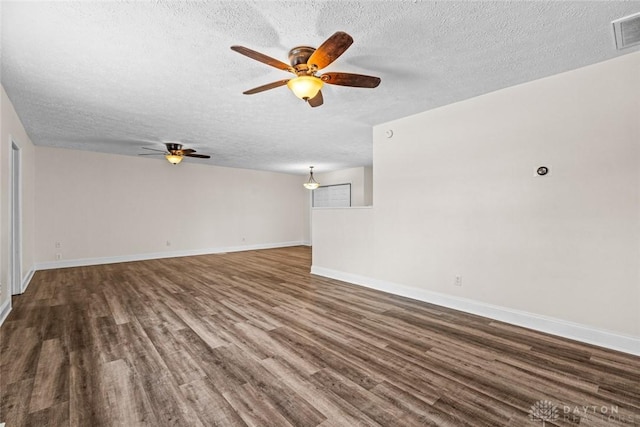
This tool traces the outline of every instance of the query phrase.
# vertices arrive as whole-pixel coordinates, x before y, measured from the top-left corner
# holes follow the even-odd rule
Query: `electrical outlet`
[[[168,247],[171,246],[171,243],[168,239],[166,242],[166,246]]]
[[[455,280],[454,285],[460,287],[462,286],[462,276],[455,276]]]
[[[56,260],[61,260],[62,258],[62,254],[60,253],[56,253]]]

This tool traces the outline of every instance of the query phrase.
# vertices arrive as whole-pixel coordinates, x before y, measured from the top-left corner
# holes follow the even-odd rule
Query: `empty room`
[[[39,426],[340,426],[640,426],[640,1],[4,1],[0,1],[0,427]]]

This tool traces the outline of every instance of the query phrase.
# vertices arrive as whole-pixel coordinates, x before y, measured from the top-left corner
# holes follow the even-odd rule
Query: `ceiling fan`
[[[159,150],[154,148],[144,147],[141,148],[152,151],[155,151],[155,153],[142,153],[138,155],[164,155],[167,160],[174,165],[180,163],[183,159],[183,157],[206,158],[207,159],[211,157],[210,155],[194,154],[197,152],[192,149],[184,149],[182,144],[178,143],[164,143],[166,146],[166,150]]]
[[[317,71],[328,66],[347,50],[353,42],[353,38],[345,32],[336,32],[317,48],[302,46],[295,47],[289,51],[289,57],[290,65],[263,54],[242,46],[231,46],[231,49],[248,57],[279,69],[293,73],[296,77],[289,79],[274,82],[245,91],[244,94],[248,95],[287,85],[296,96],[306,101],[312,107],[317,107],[323,104],[323,97],[320,90],[324,83],[345,86],[367,88],[375,88],[380,84],[381,78],[357,74],[337,72],[328,72],[317,76]]]

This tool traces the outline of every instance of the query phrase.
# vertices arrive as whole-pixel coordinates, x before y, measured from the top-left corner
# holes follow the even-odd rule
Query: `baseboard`
[[[311,273],[317,275],[334,279],[429,303],[438,305],[481,316],[574,340],[640,356],[640,339],[604,330],[596,329],[585,325],[569,322],[564,320],[494,305],[472,300],[406,286],[394,283],[316,266],[311,266]]]
[[[39,263],[35,265],[35,270],[44,270],[62,268],[86,266],[107,264],[168,258],[215,254],[253,250],[270,249],[306,245],[301,241],[295,241],[291,242],[287,242],[247,245],[190,250],[138,254],[119,256],[90,258],[67,260],[62,260]]]
[[[23,279],[21,285],[21,293],[25,292],[29,284],[35,273],[35,269],[31,268],[29,272],[27,274]]]
[[[11,311],[12,306],[11,305],[11,296],[9,296],[9,297],[0,307],[0,326],[2,325],[8,316]]]

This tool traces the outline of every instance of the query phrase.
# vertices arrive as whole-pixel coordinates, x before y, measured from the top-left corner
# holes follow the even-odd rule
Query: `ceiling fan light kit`
[[[323,82],[320,78],[313,76],[306,75],[302,75],[291,79],[286,83],[289,88],[297,97],[306,101],[315,97],[323,86]]]
[[[305,188],[310,190],[314,190],[318,188],[320,184],[314,179],[313,172],[313,166],[310,166],[310,173],[308,181],[303,184]]]
[[[183,156],[181,155],[170,154],[166,154],[165,157],[169,162],[170,163],[174,165],[178,164],[183,160]]]
[[[282,80],[263,85],[243,92],[244,94],[249,95],[286,85],[297,97],[306,101],[312,107],[317,107],[323,104],[323,98],[321,90],[324,83],[343,86],[366,88],[376,88],[380,83],[381,79],[377,77],[349,73],[333,72],[317,75],[317,71],[328,66],[347,50],[353,42],[353,38],[348,34],[340,31],[335,33],[316,49],[312,47],[304,46],[295,47],[289,51],[289,57],[290,65],[248,48],[241,46],[231,46],[231,49],[241,54],[275,68],[295,74],[296,77],[286,80]]]

